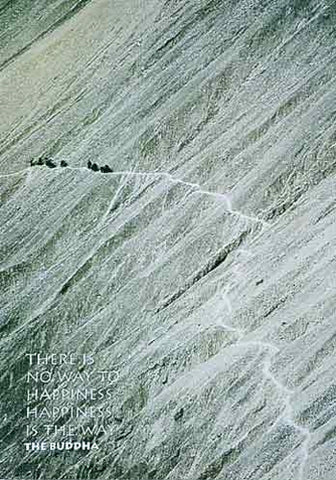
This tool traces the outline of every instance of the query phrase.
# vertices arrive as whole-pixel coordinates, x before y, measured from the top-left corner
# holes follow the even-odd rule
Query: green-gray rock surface
[[[0,6],[0,324],[1,426],[0,479],[48,480],[335,480],[336,410],[335,355],[336,337],[336,254],[336,76],[336,9],[334,1],[246,0],[76,0],[1,1]],[[103,412],[102,418],[71,418],[70,412],[52,420],[26,418],[28,374],[40,375],[46,366],[29,368],[28,353],[94,355],[95,365],[53,365],[51,381],[38,386],[52,392],[70,388],[102,390],[100,397],[88,401],[44,398],[29,402],[31,409],[92,406]],[[34,441],[61,441],[69,424],[78,428],[75,440],[96,441],[99,450],[26,452],[27,426],[34,424],[39,432]],[[29,165],[43,155],[52,157],[58,168]],[[113,172],[104,174],[87,168],[88,161],[110,166]],[[93,369],[114,372],[110,381],[101,385]],[[75,382],[62,382],[56,373],[78,374]],[[44,424],[56,425],[60,431],[46,435]],[[92,435],[81,433],[80,429],[97,424]]]

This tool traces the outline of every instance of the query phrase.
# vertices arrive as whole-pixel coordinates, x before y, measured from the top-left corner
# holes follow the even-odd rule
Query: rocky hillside
[[[336,412],[335,356],[336,336],[336,94],[336,8],[333,0],[0,0],[0,423],[0,479],[11,480],[335,480]],[[50,443],[89,442],[97,449],[30,451],[27,442]],[[91,416],[81,412],[88,407],[95,409]]]

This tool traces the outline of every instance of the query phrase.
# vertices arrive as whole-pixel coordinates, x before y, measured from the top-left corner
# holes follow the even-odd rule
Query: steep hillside
[[[1,1],[0,6],[0,308],[1,426],[0,479],[48,480],[335,480],[336,412],[335,377],[336,311],[336,122],[335,1],[285,0],[85,0]],[[29,409],[59,408],[59,415],[26,418],[29,371],[36,376],[47,370],[53,373],[47,381],[39,380],[40,393],[74,389],[101,391],[90,400],[41,396],[28,402]],[[27,439],[42,442],[69,440],[69,425],[76,429],[74,440],[98,443],[96,450],[26,452]],[[28,352],[57,357],[54,364],[29,365]],[[94,417],[74,416],[73,410],[88,405],[98,409]],[[112,172],[104,173],[88,168],[88,162],[110,166]],[[57,168],[35,164],[40,157],[53,159]],[[84,354],[94,358],[94,364],[80,365],[79,357]],[[103,383],[96,371],[113,372]],[[38,432],[36,438],[26,434],[33,424]],[[69,382],[57,374],[78,375]],[[68,355],[61,366],[59,354]],[[68,363],[71,352],[76,360]]]

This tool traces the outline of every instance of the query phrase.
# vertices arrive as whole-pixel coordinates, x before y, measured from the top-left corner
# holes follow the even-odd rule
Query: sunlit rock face
[[[0,477],[5,479],[210,480],[336,480],[335,452],[336,411],[335,360],[336,333],[335,306],[336,107],[335,50],[336,8],[332,1],[153,0],[29,1],[6,2],[0,2],[0,196],[1,441]],[[29,367],[27,353],[93,355],[94,365],[69,364],[47,366],[53,377],[39,389],[104,389],[99,397],[91,400],[39,398],[29,404],[31,408],[73,408],[91,405],[105,414],[100,418],[73,418],[65,412],[56,419],[26,417],[28,373],[42,374],[46,365]],[[26,440],[57,442],[70,440],[97,443],[99,449],[33,453],[24,449]],[[69,437],[65,430],[72,425],[78,429],[103,423],[104,429]],[[115,372],[113,378],[102,386],[92,369]],[[51,157],[58,167],[30,166],[41,156]],[[87,168],[88,162],[109,166],[114,172],[104,173]],[[72,382],[63,382],[56,372],[78,375]],[[44,431],[46,423],[60,429],[47,435]],[[33,423],[39,433],[36,437],[26,436]]]

